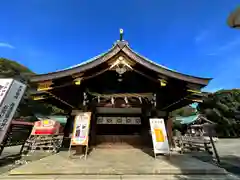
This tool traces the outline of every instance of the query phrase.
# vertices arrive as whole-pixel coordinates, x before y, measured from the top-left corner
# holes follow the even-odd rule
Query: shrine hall
[[[150,132],[149,118],[164,118],[168,136],[172,137],[172,122],[169,115],[172,111],[195,102],[200,102],[207,95],[200,90],[210,82],[211,78],[196,77],[181,73],[175,71],[154,62],[134,51],[130,46],[129,42],[125,41],[121,33],[119,38],[109,50],[82,63],[59,71],[32,76],[30,81],[33,87],[37,87],[33,97],[37,101],[51,104],[63,110],[69,116],[64,131],[64,136],[67,137],[71,134],[73,121],[78,112],[92,112],[90,131],[90,146],[99,147],[107,147],[109,143],[114,144],[129,145],[136,147],[149,146],[152,142]]]

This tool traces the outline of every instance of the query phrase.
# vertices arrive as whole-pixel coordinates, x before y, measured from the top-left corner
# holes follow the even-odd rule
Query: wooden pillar
[[[151,142],[153,141],[151,141],[150,130],[150,126],[148,114],[148,109],[145,103],[146,102],[143,102],[142,107],[141,123],[141,135],[143,140],[143,144],[147,146],[151,146]]]
[[[70,132],[71,134],[73,129],[72,125],[73,127],[74,116],[71,115],[71,113],[69,113],[69,118],[68,116],[67,121],[64,128],[64,136],[62,144],[63,149],[64,148],[69,148],[70,144],[70,138],[71,140],[70,134]]]
[[[168,135],[169,147],[172,148],[176,145],[174,145],[173,136],[173,130],[172,132],[173,124],[173,119],[168,116],[165,118],[167,118],[166,121],[166,126],[165,124],[166,128],[167,134]]]
[[[92,101],[90,106],[90,110],[92,113],[90,125],[90,143],[89,141],[90,146],[95,146],[96,144],[96,127],[97,123],[96,125],[97,120],[96,113],[96,102],[94,101]]]

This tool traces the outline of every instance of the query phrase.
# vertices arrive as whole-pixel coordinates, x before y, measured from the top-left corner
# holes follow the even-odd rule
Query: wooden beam
[[[47,99],[49,97],[39,96],[33,96],[33,100],[40,100]]]
[[[187,96],[183,97],[180,99],[165,107],[160,110],[165,110],[174,105],[180,102],[185,99],[191,95],[193,94],[188,94],[190,95],[185,95]]]
[[[46,86],[43,85],[38,87],[37,90],[38,91],[47,91],[53,89],[61,88],[72,85],[74,84],[71,82],[70,82],[57,86],[51,86],[51,87],[46,85]]]
[[[204,101],[200,99],[196,99],[186,98],[186,99],[194,102],[198,102],[202,103]]]
[[[45,92],[47,93],[51,96],[57,100],[58,100],[64,104],[74,109],[78,109],[76,108],[72,105],[61,99],[55,95],[47,91]]]
[[[201,91],[192,89],[189,89],[186,91],[197,94],[201,94]]]

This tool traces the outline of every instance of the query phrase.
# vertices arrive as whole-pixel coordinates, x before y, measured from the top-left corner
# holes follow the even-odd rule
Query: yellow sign
[[[49,124],[49,120],[44,120],[43,123],[44,125],[48,125]]]
[[[164,142],[164,136],[162,131],[163,130],[159,128],[155,128],[154,130],[156,138],[156,142]]]

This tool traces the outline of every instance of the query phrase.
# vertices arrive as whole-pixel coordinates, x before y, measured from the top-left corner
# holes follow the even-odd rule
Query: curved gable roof
[[[174,78],[186,81],[192,83],[203,85],[207,85],[211,79],[212,78],[204,78],[192,76],[180,73],[160,65],[142,56],[131,49],[126,41],[117,41],[111,49],[106,52],[95,57],[89,60],[75,66],[62,70],[50,73],[37,75],[33,76],[30,81],[33,82],[45,81],[72,75],[73,74],[80,73],[99,65],[107,61],[111,58],[119,53],[120,51],[126,54],[130,58],[140,64],[160,74],[165,75],[171,78]]]

